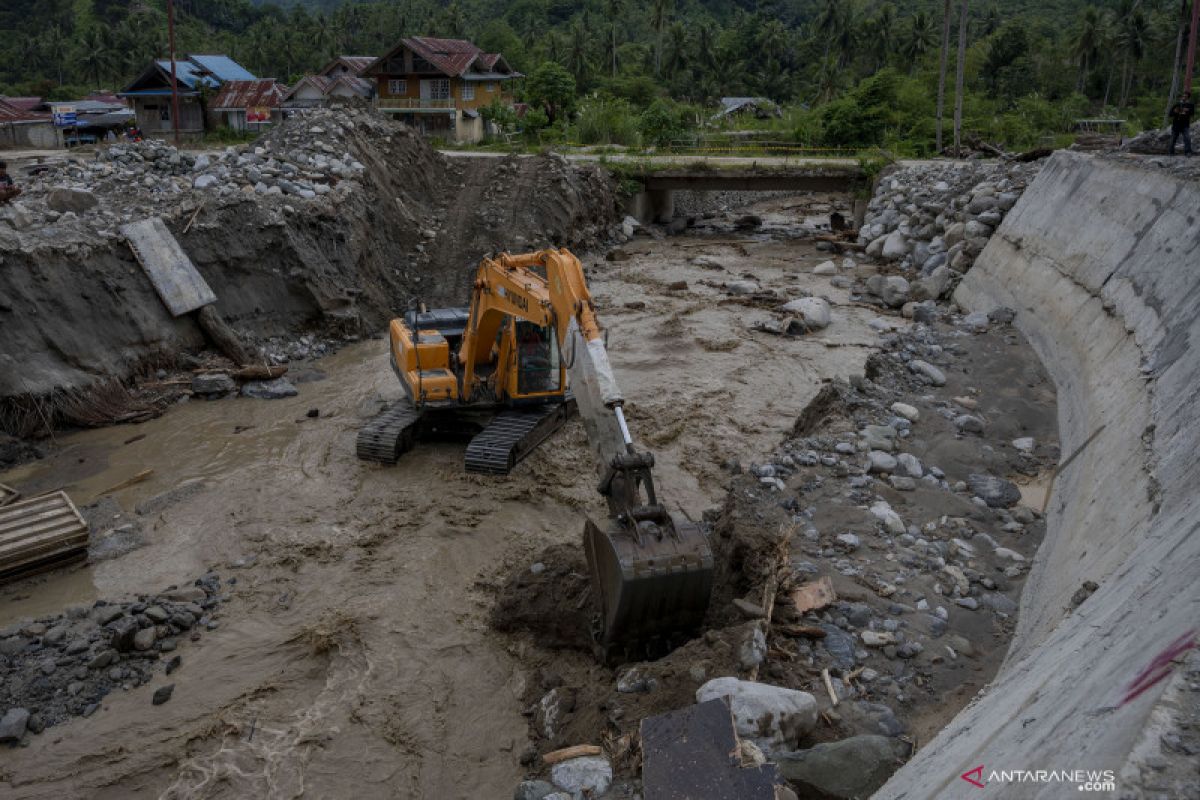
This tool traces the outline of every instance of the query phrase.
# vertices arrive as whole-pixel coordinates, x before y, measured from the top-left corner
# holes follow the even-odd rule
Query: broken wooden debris
[[[67,562],[86,555],[89,528],[65,492],[60,491],[13,503],[0,508],[0,580],[17,577]]]
[[[0,483],[0,507],[8,505],[16,501],[20,496],[20,492],[6,484]]]
[[[103,496],[139,483],[147,479],[153,473],[154,469],[145,469],[131,477],[111,486],[100,492],[98,496]]]
[[[776,800],[776,786],[785,785],[774,765],[770,764],[749,768],[741,767],[741,751],[730,708],[722,698],[708,701],[642,720],[640,728],[643,758],[642,776],[644,795],[648,800]]]
[[[556,764],[560,762],[575,758],[591,756],[598,756],[602,755],[603,751],[601,747],[594,745],[575,745],[546,753],[543,757],[544,764],[548,766]]]

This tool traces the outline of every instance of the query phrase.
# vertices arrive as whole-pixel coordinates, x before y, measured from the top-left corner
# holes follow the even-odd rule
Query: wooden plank
[[[216,302],[216,296],[185,253],[160,217],[152,217],[121,226],[120,230],[164,303],[172,315],[177,317]]]
[[[0,508],[14,502],[20,498],[20,492],[6,484],[0,483]]]
[[[0,507],[0,579],[7,579],[38,570],[44,564],[59,564],[85,555],[88,543],[88,526],[64,491],[54,493]]]
[[[640,726],[643,758],[642,780],[645,800],[776,800],[775,787],[785,785],[773,763],[744,769],[740,764],[739,745],[730,709],[723,699],[716,699],[643,720]]]
[[[591,756],[598,756],[602,755],[603,751],[601,747],[594,745],[576,745],[570,747],[564,748],[547,753],[543,757],[543,763],[548,766],[556,764],[562,761],[580,757]]]

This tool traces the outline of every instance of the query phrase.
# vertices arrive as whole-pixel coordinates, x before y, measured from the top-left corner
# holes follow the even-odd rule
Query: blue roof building
[[[191,55],[175,62],[175,75],[179,100],[179,127],[181,134],[191,137],[202,135],[206,128],[205,97],[213,95],[228,81],[257,80],[253,74],[228,56],[216,54]],[[118,95],[129,99],[137,117],[137,125],[146,136],[167,136],[173,133],[171,98],[172,92],[170,60],[154,60]]]

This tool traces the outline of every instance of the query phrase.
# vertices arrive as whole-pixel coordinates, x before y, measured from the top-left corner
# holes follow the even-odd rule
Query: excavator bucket
[[[646,651],[662,651],[698,630],[703,623],[713,583],[713,555],[704,531],[696,524],[674,517],[674,534],[644,535],[639,543],[630,532],[610,519],[603,529],[589,519],[585,526],[584,547],[600,608],[599,621],[594,634],[598,653],[606,661],[618,660],[627,653],[634,658],[642,657]]]

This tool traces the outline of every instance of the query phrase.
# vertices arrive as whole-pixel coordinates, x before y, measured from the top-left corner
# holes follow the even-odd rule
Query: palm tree
[[[1149,24],[1143,11],[1136,4],[1123,17],[1117,35],[1118,50],[1123,58],[1122,69],[1121,99],[1119,104],[1122,108],[1127,104],[1134,80],[1136,68],[1144,57],[1149,41]]]
[[[969,0],[963,0],[960,12],[958,54],[957,64],[954,130],[954,138],[955,156],[959,155],[960,151],[965,69],[965,61],[969,4]]]
[[[570,29],[566,55],[566,66],[575,78],[578,88],[583,86],[589,63],[588,48],[588,33],[585,22],[582,16],[577,16],[573,21]]]
[[[854,16],[854,8],[849,5],[844,5],[840,25],[834,43],[837,48],[839,66],[844,66],[851,62],[858,46],[861,34]]]
[[[944,11],[943,32],[940,56],[936,118],[936,151],[941,154],[943,142],[943,124],[946,74],[947,68],[951,21],[951,0],[944,0]]]
[[[656,34],[655,72],[656,76],[661,74],[661,66],[663,47],[663,31],[669,19],[675,0],[654,0],[651,9],[651,24]]]
[[[60,25],[53,25],[43,34],[41,39],[43,59],[57,71],[58,82],[61,87],[64,83],[64,64],[68,53],[69,42]]]
[[[77,61],[84,72],[93,82],[93,88],[100,89],[103,84],[103,78],[111,74],[114,69],[116,61],[116,53],[112,45],[111,28],[96,25],[88,29],[81,42],[81,52]]]
[[[895,49],[896,9],[891,3],[885,3],[879,9],[876,16],[872,18],[869,24],[869,36],[876,59],[876,69],[881,68],[886,65],[890,56]]]
[[[1076,59],[1079,65],[1079,74],[1077,82],[1077,90],[1082,91],[1086,85],[1087,73],[1095,58],[1099,55],[1104,35],[1104,21],[1099,11],[1093,7],[1088,7],[1084,11],[1072,41],[1072,54]]]
[[[814,24],[815,32],[825,42],[824,55],[828,55],[833,41],[840,36],[841,30],[844,26],[845,20],[844,6],[842,0],[825,0],[817,17]]]
[[[617,77],[617,29],[619,17],[625,9],[626,4],[626,0],[605,0],[605,8],[610,20],[611,26],[611,55],[612,77]]]
[[[673,78],[681,70],[687,67],[690,44],[687,27],[681,22],[677,21],[670,26],[668,41],[667,75]]]
[[[901,48],[901,53],[909,63],[910,74],[914,71],[917,63],[932,50],[935,39],[934,26],[932,18],[924,12],[918,12],[911,18],[908,34]]]

